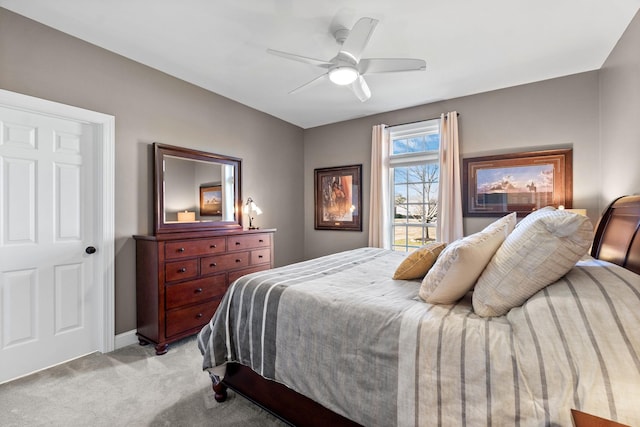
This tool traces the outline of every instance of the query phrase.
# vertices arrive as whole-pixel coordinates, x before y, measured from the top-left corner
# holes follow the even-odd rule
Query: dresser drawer
[[[221,298],[227,289],[226,284],[226,278],[224,273],[204,278],[186,282],[169,285],[165,287],[165,305],[166,309],[173,309],[182,306],[192,304],[215,297]]]
[[[169,337],[176,335],[191,329],[201,327],[210,321],[214,314],[216,309],[220,302],[221,298],[217,298],[197,305],[179,309],[167,311],[166,316],[166,336]]]
[[[264,249],[252,250],[250,257],[250,264],[253,265],[265,263],[271,263],[271,251],[269,247]]]
[[[236,253],[214,256],[201,258],[200,270],[202,275],[210,274],[219,272],[223,272],[227,270],[245,267],[249,265],[249,252],[240,252]]]
[[[229,284],[232,284],[236,280],[244,275],[256,272],[270,269],[270,264],[264,264],[263,265],[259,265],[231,272],[230,271],[228,276],[229,280]]]
[[[170,259],[183,258],[225,252],[226,250],[226,239],[222,237],[215,238],[192,240],[179,241],[166,243],[165,248],[165,258]]]
[[[263,247],[271,247],[271,234],[257,234],[253,235],[249,235],[235,236],[230,236],[228,239],[228,250],[230,251]]]
[[[192,259],[190,260],[183,260],[171,262],[167,262],[165,265],[165,278],[167,282],[173,281],[184,280],[194,278],[198,275],[198,263],[197,259]]]

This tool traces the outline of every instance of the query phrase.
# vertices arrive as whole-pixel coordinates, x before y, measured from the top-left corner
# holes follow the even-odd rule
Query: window
[[[440,119],[390,127],[390,167],[389,174],[392,204],[391,221],[391,250],[409,252],[435,239],[435,223],[437,219],[438,205]]]

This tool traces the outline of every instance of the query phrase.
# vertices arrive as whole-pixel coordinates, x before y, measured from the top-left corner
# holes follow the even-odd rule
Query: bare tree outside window
[[[439,148],[440,140],[438,119],[400,126],[391,131],[390,170],[390,182],[392,186],[393,204],[391,230],[392,236],[392,249],[399,251],[411,251],[435,239],[435,225],[438,215]]]
[[[438,192],[439,166],[436,164],[423,164],[409,167],[409,172],[410,176],[414,177],[415,181],[409,184],[418,194],[420,199],[416,204],[412,204],[410,210],[414,218],[419,219],[424,226],[426,234],[423,241],[435,240],[435,235],[432,239],[429,234],[429,229],[426,225],[435,223],[437,219],[438,207],[437,201]]]
[[[427,163],[397,168],[395,175],[394,213],[396,228],[394,234],[396,242],[401,246],[417,247],[436,238],[430,230],[437,219],[438,209],[437,197],[438,193],[439,165],[435,163]]]

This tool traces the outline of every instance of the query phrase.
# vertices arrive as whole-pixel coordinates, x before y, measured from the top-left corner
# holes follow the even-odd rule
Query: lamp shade
[[[255,213],[256,215],[260,215],[263,213],[260,207],[259,208],[251,198],[249,198],[243,208],[243,213],[248,214]]]
[[[249,229],[253,229],[258,228],[253,225],[253,215],[260,215],[263,213],[261,209],[255,203],[251,197],[249,197],[243,207],[243,213],[247,215],[249,220]]]
[[[194,222],[195,220],[195,212],[191,211],[192,212],[186,211],[182,211],[184,212],[179,212],[177,213],[178,221],[181,222]]]
[[[587,216],[587,211],[586,209],[578,208],[566,208],[562,205],[559,205],[558,208],[560,210],[565,210],[569,212],[575,213],[583,216]]]
[[[575,213],[583,216],[587,216],[587,210],[585,209],[564,209],[567,211]]]

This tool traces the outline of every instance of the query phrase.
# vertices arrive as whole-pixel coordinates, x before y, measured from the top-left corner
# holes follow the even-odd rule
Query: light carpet
[[[227,402],[219,403],[214,400],[209,377],[201,368],[202,360],[195,338],[191,337],[171,345],[168,354],[156,356],[153,346],[131,345],[107,354],[92,354],[11,382],[0,385],[0,426],[238,426],[248,427],[269,426],[277,427],[287,425],[242,397],[230,391]]]

